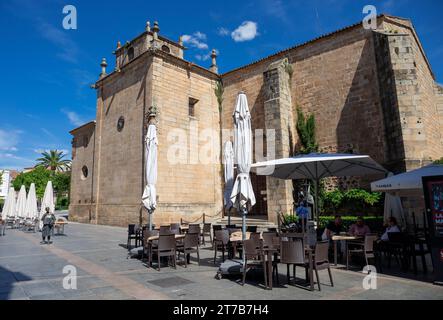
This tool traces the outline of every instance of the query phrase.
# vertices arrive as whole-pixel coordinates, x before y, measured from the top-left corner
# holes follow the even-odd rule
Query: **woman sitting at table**
[[[397,233],[401,232],[400,228],[398,226],[397,221],[395,217],[390,217],[388,221],[388,225],[384,233],[381,237],[381,240],[384,241],[389,241],[389,233]]]
[[[349,230],[349,234],[353,236],[360,237],[365,237],[367,233],[368,234],[371,233],[370,229],[365,223],[363,217],[358,217],[356,223],[352,225],[351,226]]]

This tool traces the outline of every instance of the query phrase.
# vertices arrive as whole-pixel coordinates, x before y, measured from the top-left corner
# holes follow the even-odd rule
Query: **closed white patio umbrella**
[[[47,185],[46,186],[43,198],[41,204],[40,213],[39,217],[41,220],[41,218],[46,211],[46,208],[49,208],[50,213],[54,213],[55,209],[54,198],[53,190],[52,181],[48,181]]]
[[[37,218],[38,216],[37,201],[36,196],[35,185],[33,182],[30,186],[26,203],[25,214],[26,212],[26,218],[33,219]]]
[[[234,153],[232,143],[231,141],[227,141],[224,146],[223,154],[224,172],[225,183],[224,198],[224,205],[228,212],[228,225],[231,225],[230,218],[231,218],[230,213],[233,204],[231,200],[231,195],[234,183]]]
[[[257,163],[252,166],[256,171],[258,175],[262,175],[275,177],[281,179],[289,180],[306,179],[314,180],[316,184],[315,193],[315,210],[317,221],[319,217],[318,206],[318,187],[320,179],[330,177],[362,176],[376,174],[386,174],[387,172],[382,166],[366,155],[342,154],[326,154],[316,153],[314,154],[302,155],[290,158],[279,159],[265,162]]]
[[[16,216],[21,218],[25,218],[26,216],[25,210],[26,206],[26,199],[27,195],[26,193],[26,189],[24,185],[22,185],[19,192],[17,199],[16,210]]]
[[[10,187],[8,194],[6,198],[2,213],[2,219],[5,219],[9,217],[15,217],[16,197],[16,193],[13,187]]]
[[[145,140],[146,177],[146,186],[143,193],[142,197],[142,201],[144,205],[148,211],[149,230],[152,230],[152,215],[157,206],[156,199],[157,168],[157,152],[158,142],[156,128],[155,124],[149,124],[147,134]]]
[[[244,93],[240,93],[237,99],[235,110],[233,115],[235,128],[234,137],[234,155],[238,174],[235,181],[231,195],[232,206],[242,213],[242,225],[243,241],[246,237],[246,216],[250,208],[255,205],[256,201],[249,174],[250,172],[252,161],[252,141],[251,118],[249,110],[247,98]]]

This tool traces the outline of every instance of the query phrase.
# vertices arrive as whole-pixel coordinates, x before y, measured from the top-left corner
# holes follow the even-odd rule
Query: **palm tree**
[[[65,171],[70,169],[71,160],[64,159],[66,156],[63,151],[53,150],[48,151],[50,152],[43,152],[41,158],[37,159],[38,163],[37,166],[41,166],[46,168],[49,169],[54,172],[57,171]]]

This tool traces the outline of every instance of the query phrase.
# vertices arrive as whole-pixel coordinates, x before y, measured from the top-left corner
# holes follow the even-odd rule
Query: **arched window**
[[[86,180],[89,174],[89,171],[87,166],[86,165],[82,167],[82,171],[81,178],[82,180]]]

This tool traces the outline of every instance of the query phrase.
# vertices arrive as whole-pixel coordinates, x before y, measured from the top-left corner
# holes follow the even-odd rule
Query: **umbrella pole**
[[[231,223],[231,207],[228,211],[228,224],[230,227]]]
[[[243,246],[246,239],[246,222],[247,208],[243,208],[242,211],[242,234]],[[243,247],[242,254],[243,264],[243,268],[247,268],[246,267],[245,251]]]
[[[152,231],[152,210],[148,210],[148,214],[149,226],[149,230]]]
[[[314,202],[315,211],[317,226],[318,228],[319,224],[319,218],[318,201],[318,195],[319,181],[317,178],[315,181],[315,204]]]

